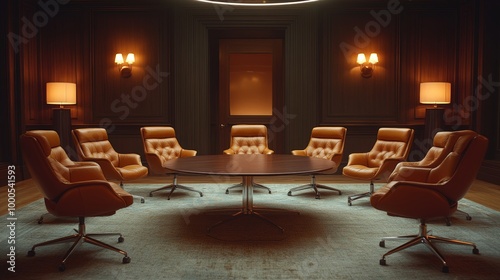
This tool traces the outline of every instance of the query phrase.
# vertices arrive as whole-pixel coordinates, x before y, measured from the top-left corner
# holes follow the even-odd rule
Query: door
[[[282,153],[284,134],[283,119],[278,117],[283,115],[284,108],[283,99],[284,94],[283,83],[283,44],[282,39],[219,39],[219,58],[218,107],[218,144],[215,153],[220,153],[225,149],[229,148],[231,126],[235,124],[263,124],[268,127],[269,141],[269,147],[277,153]]]

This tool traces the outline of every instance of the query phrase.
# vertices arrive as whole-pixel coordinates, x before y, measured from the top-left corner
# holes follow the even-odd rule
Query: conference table
[[[203,155],[199,156],[173,159],[166,162],[163,167],[179,173],[206,175],[229,176],[241,176],[243,189],[242,194],[242,205],[241,210],[232,215],[229,219],[221,221],[209,228],[209,232],[214,227],[218,226],[241,215],[254,215],[272,224],[277,227],[283,232],[282,228],[260,214],[254,209],[253,202],[253,178],[256,176],[263,176],[309,174],[329,170],[336,167],[332,161],[325,159],[302,156],[275,154],[268,155],[256,154],[243,154],[229,155],[222,154],[218,155]]]

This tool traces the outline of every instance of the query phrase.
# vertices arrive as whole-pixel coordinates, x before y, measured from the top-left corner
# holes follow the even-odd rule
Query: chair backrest
[[[69,177],[69,169],[52,156],[63,159],[67,157],[66,153],[58,148],[59,137],[55,131],[46,131],[36,130],[34,131],[29,131],[21,135],[20,140],[22,154],[26,165],[31,175],[35,180],[46,198],[52,200],[57,200],[60,195],[66,190]],[[67,163],[67,160],[62,161]]]
[[[268,138],[267,127],[264,125],[233,125],[231,129],[230,149],[231,149],[237,154],[263,154],[268,148]]]
[[[158,155],[162,160],[162,162],[179,157],[182,149],[175,135],[175,130],[171,127],[141,127],[141,133],[142,137],[144,146],[144,153],[154,153]]]
[[[413,165],[425,167],[434,167],[440,164],[452,149],[457,139],[451,131],[440,131],[435,134],[433,141],[433,145],[427,152],[423,159],[418,162],[415,162]]]
[[[83,161],[87,158],[105,158],[109,160],[116,167],[119,163],[119,157],[117,152],[113,148],[111,144],[108,139],[108,134],[104,128],[85,128],[81,129],[76,129],[72,130],[72,133],[78,155]]]
[[[377,139],[372,149],[368,154],[368,167],[379,167],[382,163],[384,159],[391,158],[397,158],[401,159],[406,160],[411,149],[413,142],[414,134],[414,130],[409,128],[380,128],[377,134]]]
[[[342,158],[344,148],[345,140],[347,129],[343,127],[314,127],[311,133],[311,137],[308,145],[305,150],[307,156],[328,159],[334,161],[338,166]]]
[[[470,130],[466,130],[458,132],[458,138],[452,150],[441,164],[437,167],[433,169],[429,175],[428,181],[434,181],[440,178],[439,182],[444,185],[439,190],[451,201],[457,201],[464,197],[475,179],[485,155],[488,145],[488,139]]]

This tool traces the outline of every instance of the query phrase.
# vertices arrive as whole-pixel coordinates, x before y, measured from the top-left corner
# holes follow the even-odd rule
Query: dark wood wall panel
[[[92,94],[93,114],[93,122],[100,123],[104,119],[117,123],[165,122],[169,121],[168,114],[170,105],[168,101],[171,74],[168,64],[168,54],[171,50],[169,45],[163,42],[169,42],[168,38],[163,38],[165,28],[168,28],[161,19],[164,14],[150,11],[99,11],[94,14],[93,35],[94,42],[93,47],[93,77],[94,85]],[[132,76],[128,78],[122,77],[119,72],[119,67],[114,63],[115,53],[122,53],[125,59],[128,53],[135,53],[135,62],[132,66]]]
[[[382,27],[373,18],[369,10],[356,10],[337,13],[333,16],[329,13],[325,13],[323,24],[324,28],[323,39],[323,52],[325,56],[323,68],[322,123],[352,123],[395,122],[399,121],[398,76],[397,60],[399,53],[397,47],[397,19]],[[367,57],[373,52],[377,52],[379,59],[379,63],[375,65],[373,75],[370,79],[361,77],[360,66],[356,63],[357,53],[364,53]]]

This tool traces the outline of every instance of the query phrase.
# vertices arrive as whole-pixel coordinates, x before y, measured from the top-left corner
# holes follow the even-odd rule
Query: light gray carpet
[[[322,191],[322,199],[316,200],[311,190],[290,197],[286,195],[291,185],[270,184],[273,194],[258,189],[254,196],[255,207],[278,209],[283,211],[260,211],[263,215],[285,229],[284,235],[275,227],[260,219],[243,219],[218,226],[208,233],[207,228],[234,212],[216,210],[227,207],[241,207],[241,191],[223,194],[228,184],[216,184],[188,184],[204,192],[204,196],[179,190],[167,201],[165,192],[157,192],[154,197],[148,197],[148,192],[160,186],[129,184],[125,188],[133,194],[145,196],[147,203],[141,204],[137,199],[132,206],[119,211],[113,216],[87,219],[87,232],[122,232],[125,238],[125,243],[118,243],[115,237],[100,238],[130,253],[131,263],[122,265],[120,254],[84,243],[68,261],[66,272],[59,272],[57,267],[69,244],[62,244],[37,248],[35,257],[27,257],[26,252],[36,243],[71,234],[76,226],[76,220],[56,218],[47,214],[44,225],[37,224],[37,219],[45,210],[42,199],[17,211],[16,244],[16,273],[7,272],[6,260],[8,230],[6,216],[1,217],[0,242],[2,267],[0,279],[251,279],[498,279],[500,271],[500,213],[464,199],[458,208],[473,216],[469,222],[458,212],[452,218],[452,225],[447,227],[441,218],[428,224],[432,234],[475,242],[481,255],[474,255],[471,248],[457,245],[437,244],[450,265],[450,273],[441,273],[441,263],[423,244],[387,257],[387,266],[378,265],[381,255],[400,244],[398,241],[386,242],[386,249],[378,246],[381,237],[412,234],[416,233],[418,224],[416,220],[391,217],[371,207],[367,199],[361,199],[348,206],[346,196],[368,190],[368,185],[333,185],[344,192],[340,196],[334,192]]]

